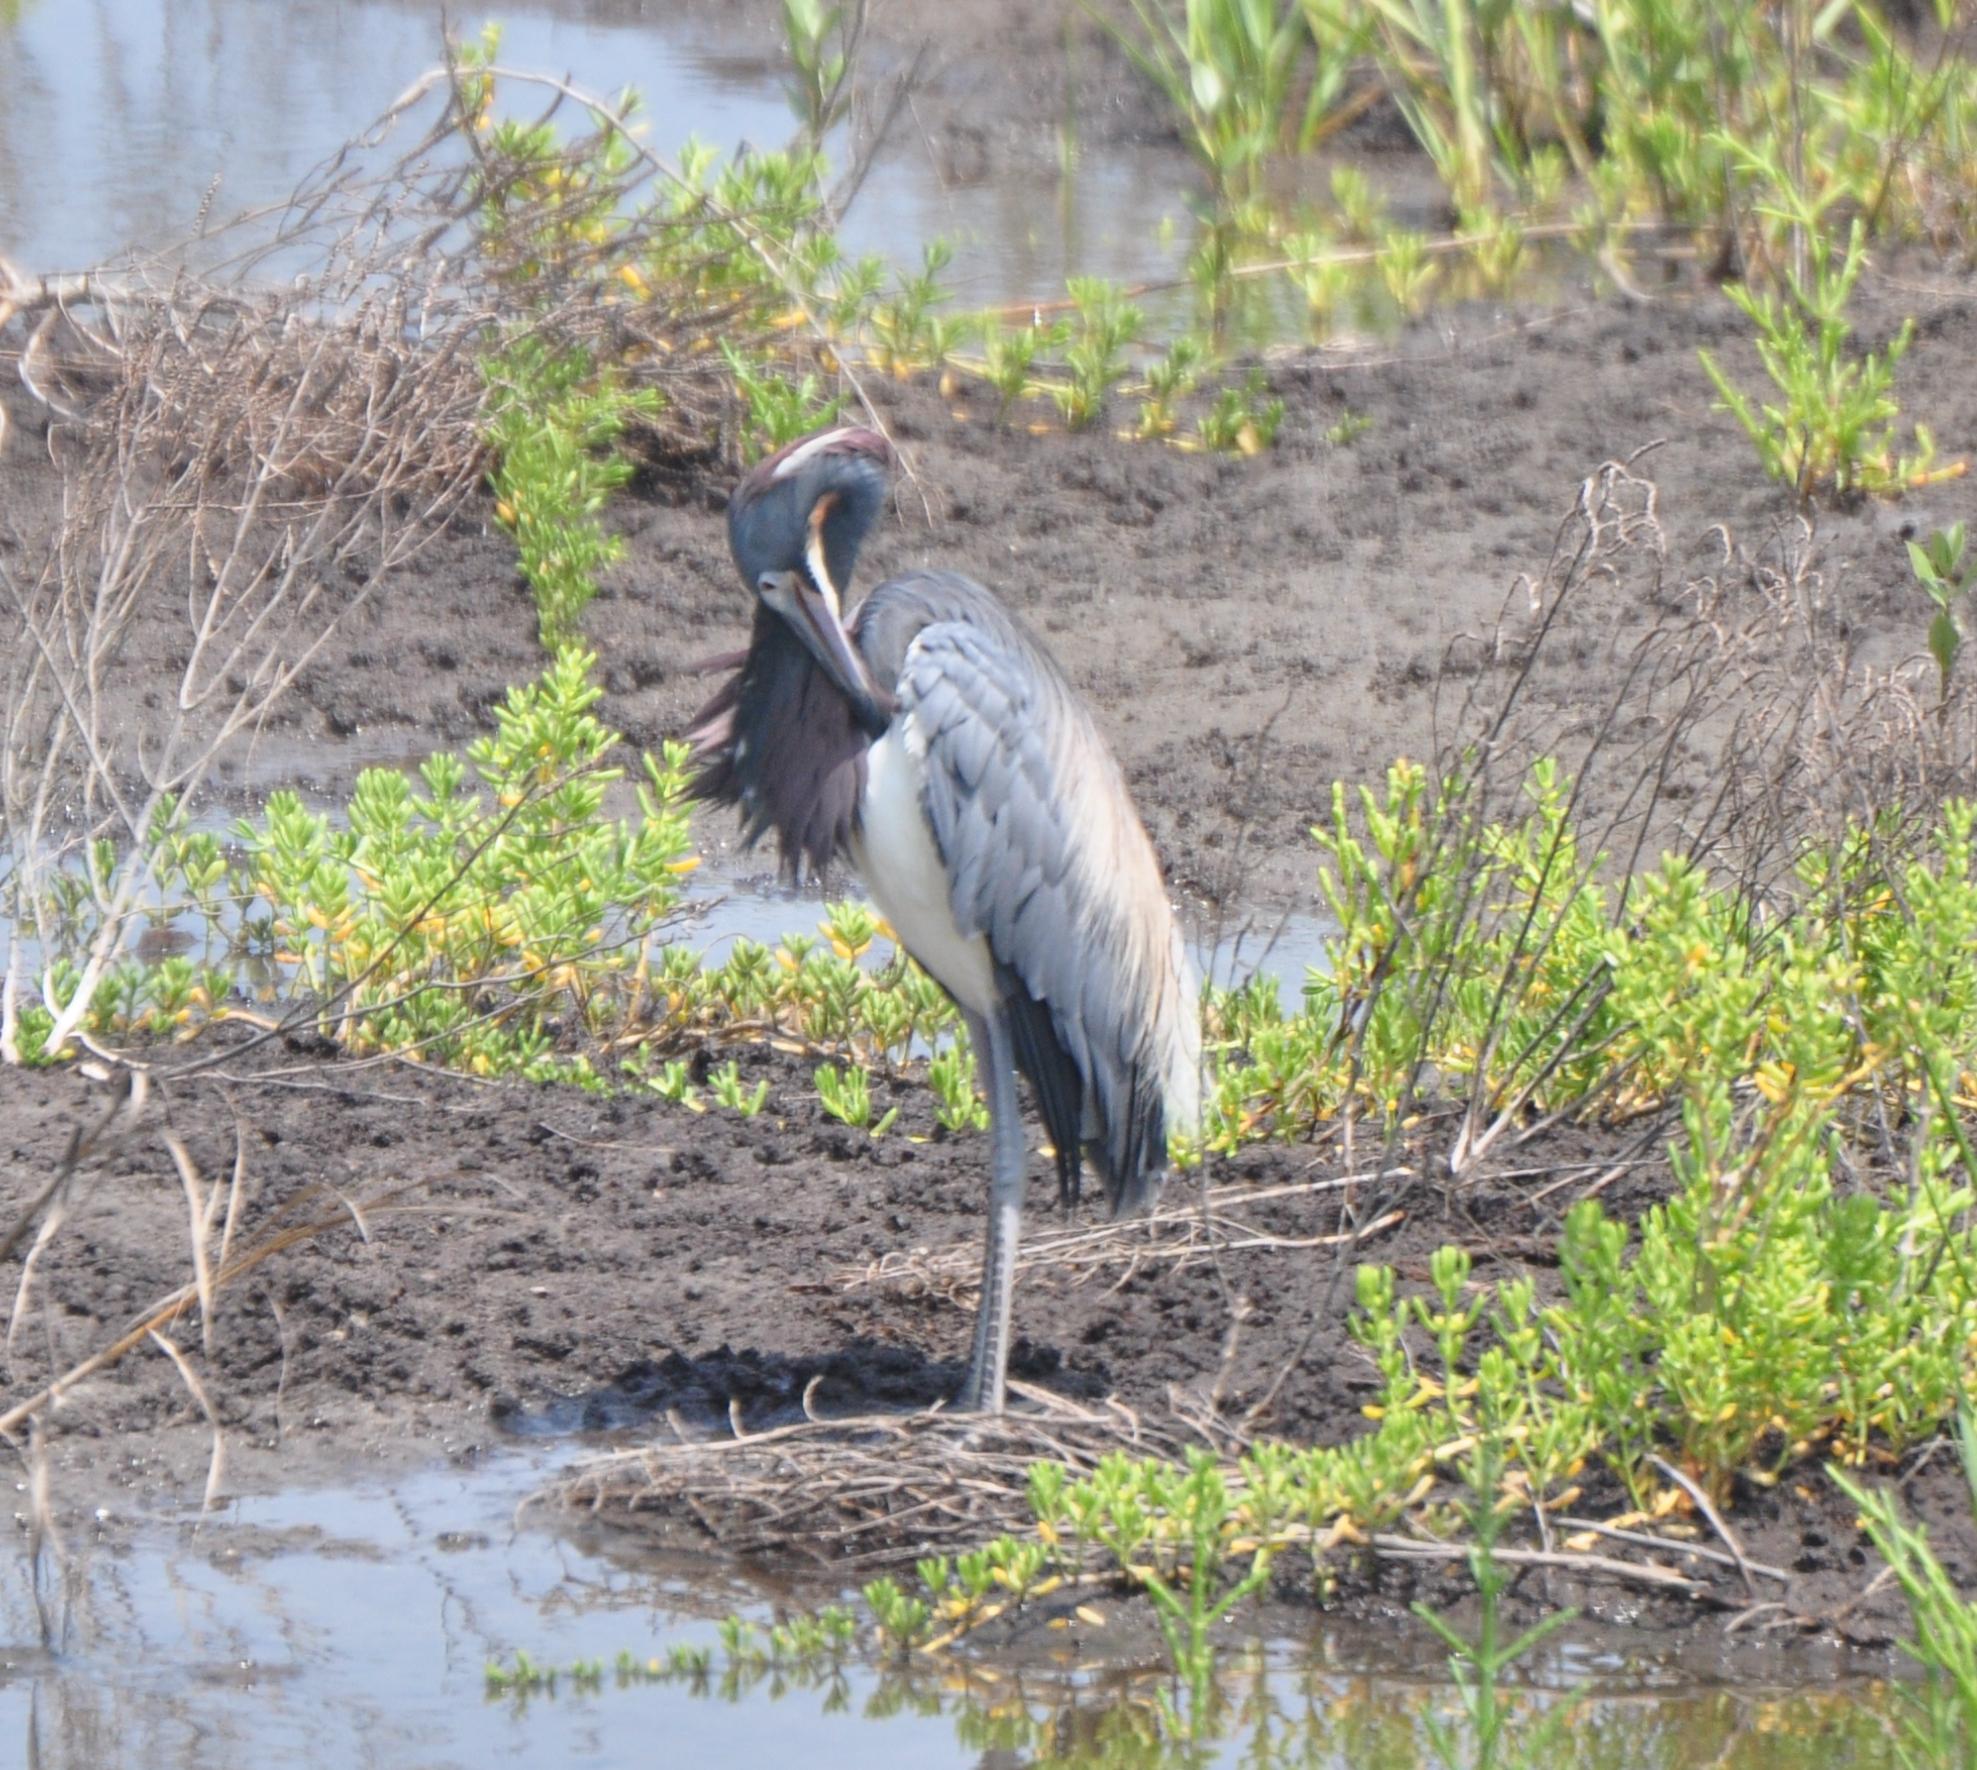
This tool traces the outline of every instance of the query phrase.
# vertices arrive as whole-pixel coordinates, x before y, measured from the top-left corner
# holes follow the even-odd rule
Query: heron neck
[[[753,828],[774,828],[787,864],[801,856],[820,871],[848,839],[863,784],[865,755],[875,738],[870,719],[827,674],[800,640],[774,612],[759,608],[751,645],[741,675],[726,758],[734,797],[744,805]]]

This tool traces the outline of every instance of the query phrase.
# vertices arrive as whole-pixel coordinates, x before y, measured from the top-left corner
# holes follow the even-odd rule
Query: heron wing
[[[1193,1002],[1179,1002],[1179,955],[1156,857],[1103,737],[1049,659],[1024,634],[952,619],[923,628],[907,649],[895,694],[924,762],[924,807],[950,881],[951,908],[962,933],[985,936],[1002,980],[1020,1065],[1031,1078],[1059,1158],[1061,1180],[1075,1192],[1081,1141],[1101,1168],[1114,1209],[1135,1206],[1153,1191],[1165,1161],[1176,1010],[1192,1021]]]

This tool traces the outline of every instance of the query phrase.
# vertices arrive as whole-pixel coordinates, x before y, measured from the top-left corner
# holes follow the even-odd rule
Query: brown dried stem
[[[678,1442],[615,1453],[581,1464],[552,1497],[562,1504],[593,1511],[688,1519],[732,1554],[805,1552],[840,1569],[895,1564],[916,1554],[965,1549],[1028,1519],[1028,1468],[1040,1458],[1062,1463],[1075,1475],[1088,1474],[1106,1454],[1125,1448],[1146,1456],[1175,1456],[1197,1436],[1177,1421],[1151,1421],[1116,1403],[1089,1409],[1044,1391],[1011,1384],[1023,1408],[997,1417],[932,1413],[811,1420],[765,1432],[724,1438],[692,1438],[674,1421]]]
[[[382,1185],[361,1201],[336,1193],[332,1206],[299,1216],[327,1193],[314,1191],[294,1201],[260,1237],[240,1253],[210,1268],[205,1289],[208,1298],[216,1299],[241,1278],[271,1258],[330,1231],[350,1226],[354,1213],[374,1212],[397,1208],[406,1195],[426,1183],[407,1180]],[[9,1438],[59,1403],[63,1396],[91,1377],[115,1365],[129,1351],[153,1337],[201,1301],[201,1285],[195,1280],[162,1295],[108,1342],[0,1414],[0,1438]]]
[[[1398,1225],[1403,1214],[1393,1211],[1358,1226],[1313,1234],[1285,1235],[1264,1230],[1242,1213],[1266,1202],[1339,1192],[1381,1177],[1369,1172],[1263,1188],[1236,1184],[1208,1189],[1204,1198],[1156,1210],[1147,1216],[1027,1235],[1017,1255],[1018,1274],[1049,1273],[1076,1284],[1098,1271],[1121,1268],[1120,1283],[1145,1261],[1173,1262],[1176,1267],[1244,1248],[1291,1252],[1356,1245]],[[834,1272],[826,1282],[831,1288],[849,1290],[877,1285],[954,1295],[980,1283],[979,1247],[959,1244],[940,1249],[896,1250],[867,1265]]]

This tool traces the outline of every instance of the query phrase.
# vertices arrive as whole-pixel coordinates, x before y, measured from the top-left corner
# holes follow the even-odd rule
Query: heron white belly
[[[993,961],[985,937],[964,933],[953,916],[947,871],[937,849],[922,804],[923,753],[910,714],[897,719],[884,737],[867,752],[867,780],[852,844],[853,858],[875,903],[909,953],[967,1009],[986,1018],[997,1004]]]

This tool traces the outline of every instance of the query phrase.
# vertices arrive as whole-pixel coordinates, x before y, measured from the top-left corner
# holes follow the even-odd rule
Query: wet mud
[[[341,1068],[297,1041],[240,1051],[196,1080],[162,1084],[149,1133],[80,1170],[62,1231],[37,1264],[30,1308],[7,1361],[10,1399],[83,1362],[188,1281],[187,1194],[158,1134],[168,1127],[207,1186],[239,1181],[235,1264],[208,1324],[188,1305],[174,1330],[201,1391],[149,1344],[64,1388],[46,1441],[61,1506],[127,1513],[196,1499],[220,1436],[223,1492],[484,1456],[521,1437],[614,1447],[648,1434],[756,1432],[801,1419],[932,1407],[958,1384],[971,1328],[986,1142],[940,1134],[924,1086],[906,1077],[875,1088],[901,1115],[883,1139],[835,1123],[818,1108],[806,1063],[770,1052],[739,1052],[745,1081],[771,1087],[760,1118],[552,1087],[495,1086],[402,1064]],[[1179,1257],[1124,1248],[1106,1265],[1026,1271],[1018,1292],[1013,1376],[1077,1401],[1107,1400],[1159,1419],[1211,1407],[1257,1435],[1333,1443],[1360,1430],[1378,1375],[1344,1330],[1355,1259],[1392,1263],[1406,1287],[1425,1286],[1434,1248],[1465,1245],[1482,1280],[1528,1273],[1548,1292],[1562,1210],[1635,1142],[1572,1132],[1456,1190],[1416,1163],[1344,1186],[1338,1152],[1262,1146],[1209,1171],[1249,1244]],[[1780,1607],[1749,1645],[1770,1664],[1791,1640],[1876,1647],[1892,1638],[1899,1612],[1842,1495],[1810,1468],[1772,1489],[1740,1492],[1732,1516],[1747,1558],[1790,1574],[1761,1593]],[[1691,1596],[1540,1571],[1519,1588],[1522,1605],[1582,1604],[1591,1622],[1634,1630],[1647,1651],[1676,1651],[1701,1618],[1734,1615],[1748,1600],[1733,1567],[1664,1556],[1703,1585]],[[0,1124],[9,1195],[52,1168],[89,1101],[77,1075],[36,1071],[10,1084]],[[1346,1550],[1334,1557],[1333,1616],[1399,1619],[1414,1598],[1458,1602],[1462,1570],[1394,1564]],[[1977,1573],[1977,1547],[1952,1457],[1937,1454],[1907,1468],[1909,1503],[1932,1525],[1953,1571]],[[1607,1183],[1608,1207],[1634,1215],[1666,1193],[1662,1164],[1635,1162]],[[1102,1220],[1090,1204],[1067,1213],[1035,1187],[1027,1225],[1033,1237]],[[1626,1509],[1618,1483],[1589,1470],[1572,1510],[1598,1520]],[[1287,1564],[1277,1583],[1284,1627],[1310,1598],[1309,1572]],[[311,1232],[263,1258],[286,1226]],[[790,1565],[819,1577],[813,1544]]]

